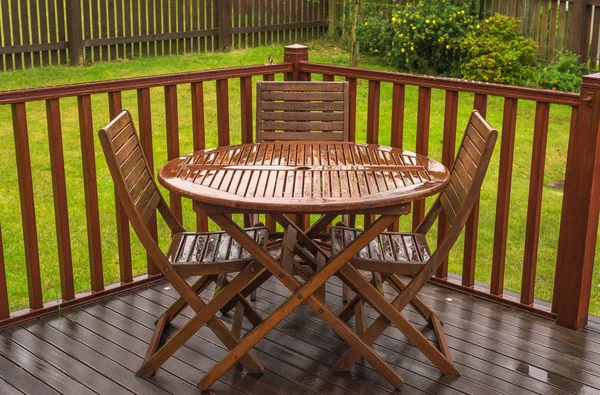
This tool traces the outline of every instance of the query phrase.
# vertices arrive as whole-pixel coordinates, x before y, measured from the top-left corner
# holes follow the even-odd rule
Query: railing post
[[[291,62],[293,65],[293,73],[291,79],[296,81],[301,80],[307,80],[307,76],[306,73],[300,73],[300,68],[299,62],[304,61],[308,61],[308,47],[303,45],[298,44],[295,44],[284,47],[284,62]]]
[[[217,12],[218,14],[218,46],[220,51],[226,51],[231,49],[231,38],[232,16],[232,4],[231,0],[221,0],[217,2],[218,8]]]
[[[580,329],[586,325],[588,316],[600,205],[600,72],[583,77],[577,116],[571,128],[567,158],[565,182],[559,239],[553,310],[557,313],[557,324],[574,329]]]
[[[70,62],[74,65],[81,65],[83,62],[82,30],[81,5],[81,0],[68,0],[66,4],[67,9],[68,43]]]

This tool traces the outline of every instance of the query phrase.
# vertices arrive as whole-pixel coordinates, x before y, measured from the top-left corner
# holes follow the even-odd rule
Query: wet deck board
[[[126,293],[72,310],[0,331],[0,394],[90,393],[199,394],[195,383],[227,352],[212,332],[203,328],[151,378],[138,378],[133,375],[142,361],[156,319],[177,296],[165,282],[150,287]],[[592,316],[587,328],[576,333],[537,317],[429,284],[422,292],[422,299],[437,312],[444,323],[450,349],[461,374],[461,378],[443,377],[435,367],[394,328],[388,328],[375,343],[374,349],[405,378],[404,394],[569,394],[600,394],[600,320]],[[211,387],[211,393],[238,394],[387,394],[393,392],[391,385],[361,359],[348,374],[334,372],[332,366],[348,346],[305,306],[300,306],[255,347],[253,352],[266,369],[265,375],[258,379],[247,375],[240,367],[233,368]],[[289,291],[272,278],[259,291],[255,307],[262,316],[270,313],[289,296]],[[336,312],[342,309],[341,283],[332,279],[327,285],[327,302]],[[433,331],[409,308],[404,315],[433,340]],[[168,336],[188,321],[192,314],[187,310],[172,323]],[[369,324],[377,316],[373,310],[367,309],[366,318]],[[207,300],[211,297],[213,288],[209,288],[201,295]],[[222,318],[229,324],[233,318],[231,314]],[[244,332],[251,329],[249,322],[244,322]]]

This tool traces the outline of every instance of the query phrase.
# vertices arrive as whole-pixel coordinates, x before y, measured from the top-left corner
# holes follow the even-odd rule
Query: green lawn
[[[0,89],[7,90],[224,67],[265,63],[271,54],[277,62],[283,59],[283,46],[274,46],[223,53],[152,58],[109,63],[99,63],[89,67],[53,67],[0,74]],[[564,176],[571,108],[552,105],[551,110],[543,196],[536,297],[551,301],[562,198],[562,191],[549,187]],[[44,102],[27,104],[30,148],[35,189],[36,209],[44,298],[48,300],[60,297],[60,290],[49,155]],[[2,227],[11,309],[18,309],[27,305],[27,286],[10,106],[0,106],[0,171],[2,178],[0,185],[0,223]],[[506,289],[520,291],[530,169],[535,103],[528,101],[519,101],[511,197],[511,205],[506,260]],[[80,146],[76,99],[62,99],[61,103],[64,147],[76,291],[89,289],[88,256]],[[107,283],[118,281],[119,272],[112,183],[97,142],[96,151],[105,279]],[[489,284],[493,245],[498,166],[500,148],[498,144],[482,193],[476,279]],[[158,166],[167,160],[164,127],[164,95],[162,89],[151,89],[152,101],[155,161]],[[433,90],[431,107],[430,156],[440,160],[444,109],[444,91]],[[180,147],[182,153],[192,152],[191,116],[188,86],[179,86]],[[404,148],[414,149],[417,111],[417,87],[406,87]],[[348,54],[326,42],[309,43],[311,61],[346,65]],[[207,146],[216,146],[215,83],[205,83],[205,98]],[[391,102],[392,84],[381,84],[380,143],[386,144],[390,142]],[[230,80],[231,143],[240,143],[239,85],[236,80]],[[359,84],[357,129],[357,140],[365,141],[367,83],[362,80]],[[108,122],[107,95],[93,95],[94,127],[98,129]],[[503,98],[489,97],[487,120],[496,128],[501,129]],[[460,94],[458,141],[472,109],[473,94]],[[145,254],[133,235],[134,270],[137,275],[145,272]],[[595,271],[591,312],[600,314],[600,273]],[[462,258],[462,238],[451,255],[451,271],[460,274]],[[123,103],[137,117],[136,92],[123,93]],[[190,229],[196,226],[190,202],[185,202],[184,224]],[[378,59],[367,59],[363,56],[360,67],[386,69]],[[160,227],[161,243],[165,244],[169,236],[166,228]],[[409,218],[402,222],[403,229],[409,228]],[[596,253],[596,263],[600,262],[600,253]]]

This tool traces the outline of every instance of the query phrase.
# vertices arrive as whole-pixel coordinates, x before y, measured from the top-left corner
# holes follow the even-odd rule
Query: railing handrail
[[[301,72],[336,75],[342,75],[346,77],[353,78],[431,88],[453,91],[457,91],[511,98],[545,102],[553,104],[562,104],[577,107],[580,94],[576,93],[544,89],[474,81],[447,77],[439,77],[361,68],[331,65],[312,62],[299,62]]]
[[[102,81],[82,83],[7,91],[0,91],[0,104],[11,104],[50,99],[56,99],[68,97],[141,89],[206,81],[235,78],[259,76],[266,74],[284,73],[293,71],[292,63],[287,62],[275,64],[244,66],[167,74],[145,77],[126,78]]]

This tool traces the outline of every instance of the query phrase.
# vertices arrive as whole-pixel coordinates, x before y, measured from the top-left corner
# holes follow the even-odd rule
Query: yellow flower
[[[368,24],[368,22],[365,22],[364,25],[367,26]]]
[[[489,23],[489,19],[485,19],[485,22],[488,23]]]
[[[431,20],[427,19],[425,21],[427,24],[431,22],[429,21]]]
[[[449,21],[452,21],[452,17],[451,18],[450,16]]]
[[[480,24],[477,24],[476,28],[479,29],[480,28]]]
[[[391,57],[392,54],[390,53],[392,52],[388,52],[387,55],[389,57]]]
[[[416,27],[414,26],[412,26],[412,30],[416,30]]]
[[[404,36],[402,32],[400,35],[399,33],[399,37],[403,37]]]
[[[405,49],[403,48],[401,48],[401,53],[404,53],[405,51]]]
[[[411,46],[411,51],[414,51],[414,46]]]
[[[396,22],[397,20],[398,19],[394,16],[393,18],[392,16],[392,22]]]
[[[450,46],[448,43],[446,46],[446,49],[449,49],[450,47]]]
[[[435,19],[431,22],[434,24],[436,24],[436,20]]]

